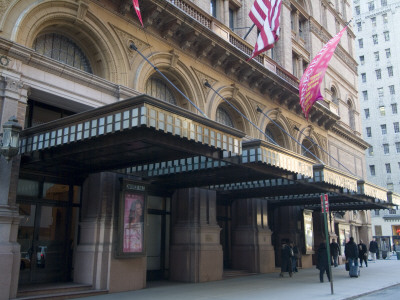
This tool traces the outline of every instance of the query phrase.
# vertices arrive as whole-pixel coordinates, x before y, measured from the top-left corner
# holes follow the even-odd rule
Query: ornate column
[[[9,161],[0,155],[0,271],[0,288],[3,299],[15,298],[17,292],[20,262],[20,246],[17,242],[18,226],[20,221],[16,199],[17,188],[19,173],[20,158],[18,155]],[[19,124],[24,125],[27,97],[27,89],[21,80],[21,75],[18,71],[21,64],[17,61],[11,60],[6,56],[0,56],[0,126],[6,122],[12,116],[17,116]]]
[[[246,270],[257,273],[264,273],[273,272],[275,268],[275,256],[273,247],[271,241],[271,237],[272,233],[268,226],[267,201],[259,199],[242,199],[234,201],[232,209],[232,220],[233,224],[232,233],[232,268]]]
[[[173,280],[189,282],[198,282],[213,281],[222,279],[223,267],[223,256],[222,247],[220,243],[220,228],[216,221],[216,192],[198,188],[190,188],[176,191],[172,198],[171,219],[171,226],[172,230],[171,235],[170,258],[170,279]]]

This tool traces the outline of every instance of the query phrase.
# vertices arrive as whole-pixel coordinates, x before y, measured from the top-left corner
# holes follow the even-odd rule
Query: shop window
[[[66,37],[55,33],[39,35],[35,40],[33,44],[33,49],[40,54],[44,55],[51,58],[68,65],[82,70],[89,73],[93,73],[88,59],[84,53],[73,41]]]

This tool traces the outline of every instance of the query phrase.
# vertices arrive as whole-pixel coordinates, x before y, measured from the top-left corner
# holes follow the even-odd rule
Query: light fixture
[[[23,127],[18,123],[17,117],[13,116],[7,122],[3,124],[3,134],[2,141],[0,141],[0,153],[4,156],[7,161],[10,161],[13,157],[17,155],[19,150],[19,135]]]

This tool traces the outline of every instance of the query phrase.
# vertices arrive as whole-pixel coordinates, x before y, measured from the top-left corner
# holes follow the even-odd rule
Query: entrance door
[[[71,281],[72,267],[72,257],[74,242],[74,237],[76,220],[78,211],[78,207],[73,207],[73,200],[67,200],[74,194],[69,192],[69,186],[49,184],[42,184],[38,183],[45,191],[42,197],[37,198],[33,200],[28,197],[18,196],[19,207],[19,211],[22,218],[18,232],[18,242],[21,246],[21,252],[20,275],[19,284],[39,283]]]
[[[169,261],[169,244],[170,222],[170,198],[158,197],[148,195],[147,200],[146,241],[147,265],[147,281],[156,280],[168,279]]]

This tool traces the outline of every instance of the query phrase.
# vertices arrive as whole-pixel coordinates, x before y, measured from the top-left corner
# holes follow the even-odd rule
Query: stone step
[[[25,286],[19,289],[16,300],[23,300],[56,299],[67,299],[92,296],[104,294],[109,292],[106,290],[94,290],[91,285],[85,285],[79,284],[68,283],[64,284],[41,284]]]

